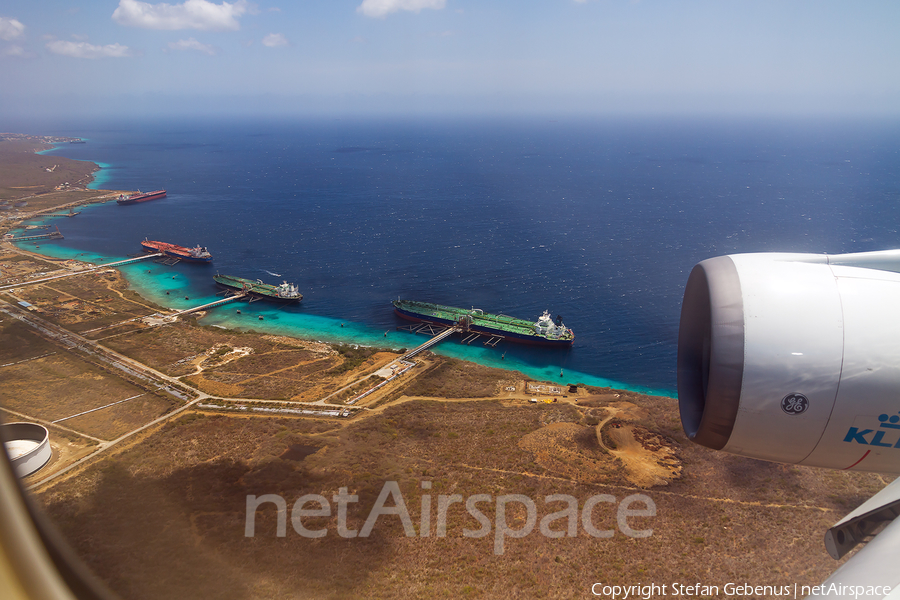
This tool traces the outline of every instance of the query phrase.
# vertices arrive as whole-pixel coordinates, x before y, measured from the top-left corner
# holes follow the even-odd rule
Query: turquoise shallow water
[[[535,378],[588,383],[671,394],[676,384],[678,323],[684,284],[693,265],[712,256],[745,252],[857,252],[895,248],[900,219],[896,204],[900,173],[896,166],[900,124],[893,122],[626,120],[487,121],[479,119],[292,121],[202,119],[98,123],[64,131],[91,141],[54,149],[59,156],[104,163],[93,188],[169,191],[166,198],[127,207],[108,204],[85,210],[83,216],[58,223],[66,239],[42,246],[76,255],[88,249],[111,260],[139,252],[142,238],[207,246],[215,265],[133,266],[125,270],[135,289],[163,304],[180,308],[215,299],[214,273],[296,283],[305,296],[302,304],[280,307],[259,302],[241,310],[228,306],[212,311],[206,322],[229,327],[247,327],[332,341],[409,347],[424,339],[401,333],[389,300],[402,297],[535,319],[544,309],[561,316],[577,336],[571,349],[536,349],[509,343],[495,349],[444,342],[438,352],[522,371]]]
[[[88,188],[97,190],[104,189],[104,186],[109,182],[111,175],[110,169],[111,165],[101,162],[95,162],[100,168],[100,170],[94,173],[94,179],[88,186]]]
[[[201,321],[203,325],[254,331],[334,343],[342,343],[395,349],[412,348],[426,342],[427,337],[402,331],[378,329],[348,320],[340,320],[314,314],[292,313],[265,301],[237,302],[214,308]],[[433,349],[435,353],[501,369],[520,372],[535,380],[615,388],[653,395],[676,397],[674,391],[632,385],[565,368],[565,350],[550,350],[551,360],[543,365],[529,364],[504,354],[500,348],[488,348],[478,344],[462,345],[457,338],[452,337]],[[189,291],[195,274],[189,269],[198,269],[193,265],[185,265],[186,271],[161,265],[148,260],[119,267],[135,291],[158,305],[177,310],[181,310],[217,300],[222,297],[210,293],[197,295]],[[19,244],[22,248],[56,258],[75,259],[96,264],[106,264],[130,258],[126,256],[105,256],[48,242],[36,249],[33,243]],[[86,206],[79,218],[89,218],[93,211],[114,209],[113,205]]]
[[[90,189],[98,190],[105,189],[105,185],[110,181],[112,175],[111,166],[110,164],[94,160],[93,162],[100,167],[100,170],[96,171],[92,182],[87,187]],[[54,153],[67,145],[58,144],[55,147],[40,151],[37,151],[36,154],[46,155],[47,154]]]

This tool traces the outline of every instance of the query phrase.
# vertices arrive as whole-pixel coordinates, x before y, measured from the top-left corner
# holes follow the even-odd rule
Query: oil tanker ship
[[[161,252],[170,257],[190,262],[195,262],[208,263],[212,261],[212,256],[208,251],[206,247],[197,246],[193,248],[184,247],[169,243],[157,241],[151,241],[146,239],[141,244],[144,251],[149,252]]]
[[[214,279],[217,284],[234,289],[248,292],[253,295],[264,298],[297,302],[303,298],[296,285],[290,284],[285,281],[280,285],[277,286],[265,283],[260,280],[253,280],[237,277],[215,274]]]
[[[557,346],[571,346],[574,341],[574,332],[563,324],[561,317],[557,317],[555,323],[547,310],[536,322],[508,316],[486,313],[480,309],[465,309],[430,303],[397,299],[392,302],[397,315],[408,320],[449,326],[462,325],[466,330],[501,337],[509,341],[527,344]]]
[[[153,192],[141,193],[139,190],[137,194],[131,194],[127,196],[121,194],[117,200],[117,204],[122,205],[128,205],[153,200],[166,197],[166,190],[158,190]]]

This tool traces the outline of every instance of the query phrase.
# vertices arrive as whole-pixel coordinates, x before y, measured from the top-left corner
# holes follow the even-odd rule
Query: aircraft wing
[[[900,519],[895,519],[900,513],[900,477],[845,517],[825,533],[825,548],[834,559],[841,558],[859,544],[871,540],[844,564],[808,598],[861,597],[873,599],[885,599],[900,600],[900,570],[897,566],[900,555]]]
[[[820,586],[814,589],[814,593],[807,598],[865,598],[869,600],[900,600],[900,569],[898,569],[898,557],[900,557],[900,519],[895,519],[881,532],[854,555]]]
[[[900,477],[849,514],[827,531],[825,535],[825,545],[828,552],[835,560],[840,559],[849,552],[857,545],[865,541],[900,515]]]

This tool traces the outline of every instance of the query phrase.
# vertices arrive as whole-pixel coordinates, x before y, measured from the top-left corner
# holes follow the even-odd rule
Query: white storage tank
[[[49,431],[43,426],[35,423],[20,422],[0,425],[0,436],[17,476],[23,478],[35,472],[41,468],[50,460],[52,453],[49,441]]]

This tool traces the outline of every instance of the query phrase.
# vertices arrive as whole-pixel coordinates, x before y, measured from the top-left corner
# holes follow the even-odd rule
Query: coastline
[[[202,324],[228,329],[286,336],[304,340],[369,347],[412,348],[424,342],[426,337],[401,331],[381,331],[357,322],[309,314],[282,312],[279,306],[263,302],[255,302],[250,305],[241,303],[239,310],[229,305],[206,312],[202,318]],[[559,361],[541,366],[528,364],[509,357],[503,358],[502,350],[467,346],[452,339],[432,349],[436,354],[506,371],[523,373],[536,380],[560,383],[571,383],[633,392],[653,396],[675,397],[674,390],[661,390],[619,382],[593,375],[564,369],[561,379]],[[136,263],[116,268],[127,280],[131,288],[144,299],[172,310],[182,310],[218,300],[221,296],[210,295],[200,296],[172,293],[166,294],[166,287],[183,289],[190,284],[190,277],[157,264]],[[103,257],[85,252],[60,251],[60,247],[45,243],[37,250],[26,247],[20,249],[56,259],[70,259],[101,264],[124,260],[129,257]],[[554,350],[554,358],[559,358],[558,350]]]
[[[0,215],[0,235],[23,227],[27,221],[31,225],[43,222],[44,218],[69,209],[107,202],[124,191],[101,189],[100,185],[109,179],[103,172],[109,165],[92,161],[53,156],[53,163],[35,159],[44,157],[64,144],[70,139],[47,136],[32,136],[0,133],[0,176],[5,184],[0,189],[0,204],[4,205],[4,211]]]
[[[329,343],[353,344],[370,347],[412,348],[426,341],[424,337],[399,331],[386,332],[358,323],[314,315],[282,312],[277,306],[260,302],[240,306],[241,314],[237,315],[233,307],[224,307],[207,312],[202,319],[203,324],[228,329],[253,331]],[[648,395],[674,397],[674,391],[631,385],[588,374],[563,369],[563,378],[559,376],[560,370],[559,361],[540,366],[528,364],[508,357],[503,359],[501,350],[464,346],[449,340],[432,350],[438,354],[512,372],[519,371],[537,380],[580,384],[635,392]],[[165,287],[184,288],[190,284],[190,276],[155,265],[138,263],[118,268],[133,289],[145,299],[173,310],[182,310],[220,299],[216,296],[188,296],[189,300],[177,293],[165,293]],[[123,260],[128,257],[98,257],[82,252],[52,253],[56,245],[42,245],[36,253],[57,258],[73,258],[98,264]],[[553,358],[560,358],[557,352]]]
[[[273,305],[261,302],[240,306],[241,315],[229,306],[206,312],[203,317],[203,324],[227,329],[252,331],[328,343],[353,344],[368,347],[412,348],[424,342],[426,337],[400,331],[386,331],[355,322],[305,313],[285,312]],[[507,371],[523,373],[536,380],[566,384],[570,383],[628,391],[654,396],[676,397],[675,390],[658,389],[611,380],[600,376],[566,369],[566,355],[557,350],[550,351],[544,364],[532,364],[506,356],[502,349],[465,346],[452,339],[432,349],[437,354]],[[134,291],[147,300],[173,310],[182,310],[221,299],[213,295],[188,293],[186,301],[183,290],[196,286],[196,277],[191,273],[154,264],[138,263],[118,268]],[[126,256],[100,256],[78,249],[65,248],[54,244],[39,244],[39,248],[22,243],[16,245],[21,249],[44,256],[60,259],[73,259],[100,264],[124,260]],[[91,179],[90,190],[115,194],[119,191],[97,189],[98,179]],[[93,175],[109,170],[110,164],[90,162],[98,168]],[[44,151],[57,149],[57,145]],[[91,216],[88,211],[82,218]],[[42,219],[32,223],[43,223]]]
[[[660,506],[655,537],[637,542],[617,536],[601,551],[591,535],[552,541],[536,536],[509,542],[508,555],[491,558],[491,585],[526,595],[567,595],[579,571],[643,576],[647,569],[672,582],[692,571],[698,551],[708,553],[706,577],[763,577],[774,569],[819,582],[832,565],[821,553],[819,532],[830,525],[831,512],[845,508],[832,493],[835,482],[814,469],[774,471],[770,464],[736,458],[723,463],[721,456],[686,441],[679,426],[677,408],[669,398],[640,398],[607,390],[579,390],[580,398],[528,400],[544,394],[526,385],[484,400],[465,393],[445,393],[436,383],[476,380],[479,363],[468,359],[473,349],[449,340],[437,351],[458,350],[470,361],[449,374],[446,362],[427,355],[412,376],[431,379],[415,391],[355,407],[362,417],[351,419],[295,418],[274,390],[267,399],[237,391],[237,384],[281,373],[293,408],[313,397],[315,404],[345,400],[374,383],[359,379],[336,391],[301,387],[293,376],[319,360],[324,373],[334,370],[326,350],[310,358],[307,348],[277,348],[281,354],[297,353],[294,363],[264,364],[278,340],[234,332],[245,329],[300,338],[341,335],[377,348],[383,339],[420,342],[427,338],[288,311],[263,303],[212,310],[199,321],[121,333],[119,321],[100,334],[103,308],[127,300],[112,289],[85,291],[74,276],[68,286],[52,284],[43,299],[61,306],[60,297],[90,323],[69,328],[78,335],[124,357],[123,363],[153,368],[160,384],[182,381],[201,394],[191,399],[165,397],[149,386],[82,365],[82,385],[71,385],[76,351],[53,352],[30,330],[27,361],[11,367],[36,376],[19,380],[42,383],[23,393],[8,385],[8,400],[20,413],[56,423],[54,432],[68,469],[31,486],[42,504],[90,566],[121,586],[120,572],[149,589],[159,580],[196,588],[173,593],[187,597],[238,589],[227,574],[244,572],[250,595],[271,595],[275,574],[291,571],[303,582],[317,582],[324,572],[345,589],[333,592],[322,582],[319,595],[346,593],[345,573],[366,573],[366,582],[351,591],[361,596],[401,596],[425,576],[444,585],[475,585],[484,578],[484,565],[471,562],[474,551],[491,557],[491,548],[460,539],[459,521],[451,520],[450,539],[409,537],[394,529],[348,555],[348,542],[332,534],[314,548],[301,539],[276,537],[270,515],[260,514],[260,534],[251,547],[240,526],[248,493],[292,499],[347,488],[373,499],[382,479],[400,481],[412,507],[432,501],[429,489],[471,498],[478,494],[572,495],[579,506],[601,493],[624,497],[639,489]],[[215,296],[178,293],[211,271],[183,264],[167,267],[147,261],[114,270],[129,284],[118,288],[132,301],[141,297],[162,305],[187,309]],[[25,243],[18,248],[38,256],[56,255],[108,263],[125,256],[102,256],[47,242],[34,251]],[[776,548],[751,564],[731,549],[744,542]],[[565,380],[557,377],[558,364],[545,367],[539,381],[570,381],[578,377],[567,370]],[[207,560],[207,545],[218,553],[225,542],[245,553]],[[553,580],[524,580],[521,574],[549,569],[564,574]],[[844,473],[841,481],[858,488],[877,478]],[[759,523],[791,518],[793,527],[773,533]],[[377,354],[357,367],[361,376],[384,365]],[[129,524],[128,542],[141,551],[120,552],[122,523]],[[126,213],[93,205],[82,218]],[[483,350],[484,360],[500,360],[502,350]],[[115,388],[89,387],[113,379],[121,379]],[[351,527],[361,528],[363,520],[351,511]],[[508,359],[497,366],[510,373],[516,370]],[[191,567],[184,577],[173,576],[183,564]],[[623,561],[641,570],[626,573]]]
[[[24,134],[0,133],[0,182],[0,199],[7,201],[12,200],[19,201],[57,191],[86,190],[95,180],[94,174],[102,168],[93,161],[89,161],[53,156],[50,153],[73,139],[54,136],[32,136]]]
[[[112,191],[110,190],[103,190],[101,186],[105,185],[109,181],[110,177],[109,171],[112,165],[100,161],[72,159],[65,159],[92,164],[95,168],[90,175],[90,180],[85,184],[85,188],[98,191]],[[46,148],[39,150],[35,150],[35,154],[46,156],[62,147],[63,142],[55,143]]]

